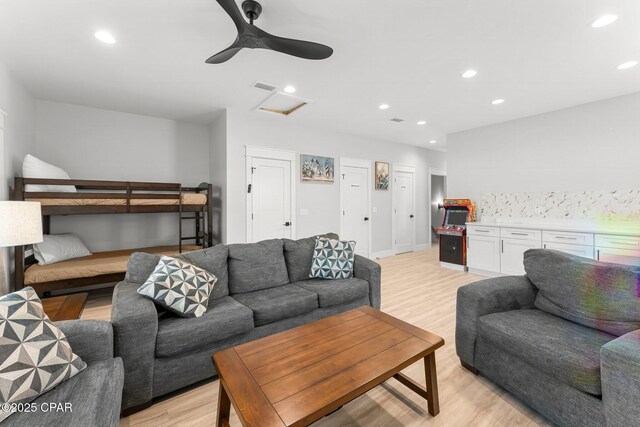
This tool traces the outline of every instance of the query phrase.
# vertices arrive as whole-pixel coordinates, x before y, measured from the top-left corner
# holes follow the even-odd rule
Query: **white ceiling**
[[[235,37],[235,26],[215,0],[4,0],[0,17],[0,57],[37,98],[183,120],[204,121],[224,107],[249,111],[262,101],[267,93],[250,87],[257,80],[282,87],[288,83],[298,87],[298,94],[315,102],[286,119],[382,139],[431,147],[427,141],[437,138],[442,147],[445,134],[602,99],[640,90],[640,66],[626,71],[616,71],[617,64],[640,57],[640,0],[263,0],[264,12],[256,24],[270,33],[328,44],[336,51],[328,61],[307,61],[263,50],[245,50],[224,65],[206,65],[205,58],[229,45]],[[596,30],[587,25],[592,19],[613,12],[621,18],[610,26]],[[99,29],[109,29],[119,41],[114,45],[101,44],[92,35]],[[459,75],[468,68],[479,70],[476,78],[465,80]],[[388,122],[393,116],[407,119],[402,125]],[[491,106],[492,99],[505,98],[503,106]],[[376,107],[385,101],[392,109],[382,112]],[[424,118],[426,126],[415,125]]]

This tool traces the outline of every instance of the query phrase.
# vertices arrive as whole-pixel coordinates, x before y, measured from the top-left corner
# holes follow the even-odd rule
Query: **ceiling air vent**
[[[404,119],[398,118],[393,118],[389,121],[397,123],[401,123],[405,121]]]
[[[275,92],[270,96],[261,104],[256,109],[260,111],[289,116],[311,102],[311,101],[302,98],[279,92]]]
[[[275,86],[260,82],[256,82],[253,86],[255,88],[271,92],[272,92],[277,89],[276,88]]]

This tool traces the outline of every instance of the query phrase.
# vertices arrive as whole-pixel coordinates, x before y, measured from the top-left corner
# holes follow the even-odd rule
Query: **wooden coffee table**
[[[74,320],[79,318],[83,311],[88,298],[88,293],[79,293],[55,297],[43,298],[41,301],[45,312],[49,318],[53,321]]]
[[[228,426],[231,403],[244,426],[305,426],[338,409],[343,405],[393,377],[427,400],[429,413],[434,416],[439,413],[439,405],[434,351],[445,344],[442,338],[370,307],[362,307],[303,326],[231,348],[214,354],[213,358],[220,380],[217,426]],[[399,372],[421,359],[425,360],[426,388]]]

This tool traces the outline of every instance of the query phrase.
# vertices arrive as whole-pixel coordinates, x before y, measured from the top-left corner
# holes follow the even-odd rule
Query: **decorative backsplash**
[[[573,191],[538,193],[487,193],[482,196],[481,212],[483,220],[489,217],[498,218],[537,218],[567,220],[588,220],[625,222],[630,221],[640,221],[640,190],[592,191]]]

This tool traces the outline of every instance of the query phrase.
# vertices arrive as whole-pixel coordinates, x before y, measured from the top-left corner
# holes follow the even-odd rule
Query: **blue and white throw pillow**
[[[162,256],[152,273],[146,281],[137,291],[141,295],[151,299],[160,306],[182,317],[201,317],[207,310],[209,298],[217,279],[213,274],[187,262],[167,256]]]
[[[338,279],[347,279],[353,277],[353,269],[355,253],[355,241],[342,241],[321,237],[316,239],[310,274],[309,278]]]

